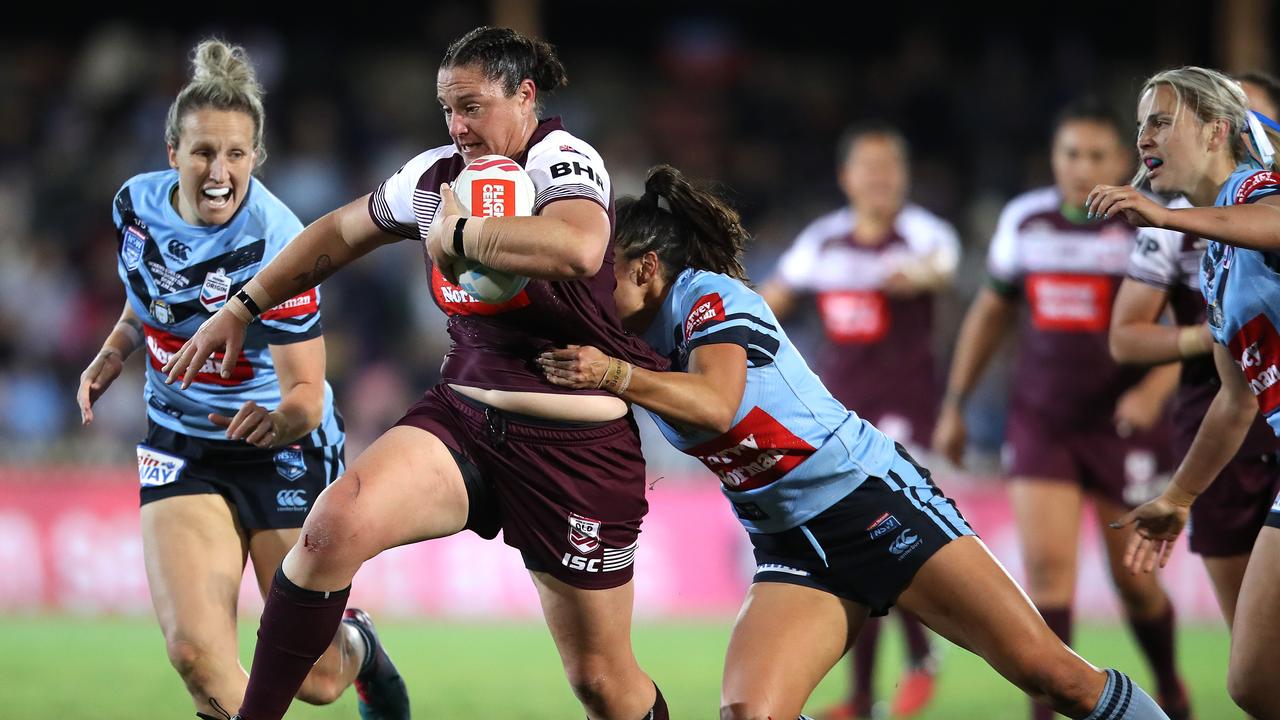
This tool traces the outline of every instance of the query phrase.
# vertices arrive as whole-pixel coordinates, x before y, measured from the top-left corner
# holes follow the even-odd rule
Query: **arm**
[[[964,402],[999,346],[1016,314],[1016,304],[989,287],[983,287],[967,312],[961,327],[933,440],[934,449],[958,465],[963,457],[966,435],[962,412]]]
[[[266,310],[319,284],[343,266],[378,247],[402,239],[377,228],[368,212],[369,196],[366,195],[318,219],[293,238],[276,257],[244,286],[244,290],[257,305],[260,311]],[[169,384],[182,377],[182,389],[188,388],[205,360],[217,350],[224,351],[223,376],[229,377],[244,340],[245,327],[253,320],[253,315],[238,298],[233,297],[201,327],[163,367]]]
[[[514,217],[467,217],[452,190],[446,185],[441,185],[443,221],[432,224],[427,240],[428,252],[436,266],[450,276],[447,270],[456,254],[454,239],[457,223],[466,218],[462,233],[463,256],[495,269],[544,280],[562,280],[594,276],[602,265],[611,230],[608,215],[600,205],[591,200],[576,198],[560,200],[547,205],[541,215]]]
[[[1093,216],[1103,217],[1122,212],[1128,222],[1139,227],[1155,227],[1183,232],[1244,248],[1267,251],[1280,251],[1280,195],[1267,196],[1250,203],[1219,207],[1167,208],[1153,201],[1131,186],[1099,186],[1093,188],[1086,204]]]
[[[1132,572],[1154,570],[1157,561],[1162,568],[1167,562],[1174,543],[1186,523],[1191,503],[1208,488],[1239,449],[1257,412],[1257,403],[1241,372],[1223,346],[1215,345],[1214,358],[1222,384],[1203,421],[1190,448],[1163,494],[1158,498],[1131,511],[1113,525],[1116,529],[1136,522],[1136,531],[1126,551],[1124,563]]]
[[[143,343],[143,324],[126,298],[121,315],[95,358],[82,373],[76,398],[82,415],[82,425],[89,425],[93,419],[92,406],[121,373],[124,361]]]
[[[798,293],[789,285],[779,277],[775,276],[769,280],[759,292],[777,319],[781,321],[794,310],[798,300]]]
[[[1113,421],[1120,436],[1128,436],[1135,430],[1151,430],[1159,422],[1168,401],[1174,394],[1180,377],[1181,367],[1179,363],[1168,363],[1151,368],[1139,382],[1120,395],[1117,401],[1113,416]]]
[[[745,389],[747,365],[746,349],[733,343],[716,343],[696,347],[690,354],[688,372],[656,372],[634,367],[622,361],[608,357],[595,348],[587,346],[571,346],[546,352],[539,356],[538,362],[549,381],[556,385],[577,389],[604,388],[655,413],[670,423],[721,434],[729,430],[742,400]],[[619,381],[614,382],[616,363],[625,364]]]
[[[1207,324],[1176,326],[1162,324],[1157,321],[1166,304],[1169,292],[1127,277],[1122,282],[1113,307],[1109,338],[1110,351],[1113,359],[1120,363],[1145,364],[1163,363],[1199,356],[1212,351],[1213,343]]]
[[[246,401],[234,418],[211,413],[209,417],[214,424],[227,428],[227,438],[233,440],[243,439],[248,443],[263,448],[287,445],[312,432],[323,420],[325,370],[326,358],[324,341],[321,336],[296,343],[269,346],[280,387],[281,401],[274,411],[269,411],[252,401]]]

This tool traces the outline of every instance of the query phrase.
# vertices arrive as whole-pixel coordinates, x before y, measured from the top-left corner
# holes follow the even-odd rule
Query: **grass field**
[[[146,620],[90,620],[53,617],[0,618],[0,718],[7,720],[126,720],[195,717],[184,690],[165,659],[160,633]],[[415,717],[427,720],[575,719],[583,716],[562,678],[556,653],[544,627],[534,624],[461,624],[386,622],[378,627],[410,685]],[[639,660],[660,683],[676,718],[716,718],[721,664],[729,630],[727,622],[642,624],[634,632]],[[955,720],[1026,719],[1023,697],[973,656],[948,644],[944,649],[940,691],[932,707],[919,718]],[[1180,662],[1192,691],[1197,717],[1206,720],[1241,717],[1225,693],[1227,638],[1223,629],[1186,628],[1180,632]],[[1149,689],[1149,677],[1125,631],[1118,627],[1091,627],[1079,631],[1078,650],[1095,664],[1119,666]],[[891,693],[902,644],[895,625],[883,635],[878,683],[886,697]],[[296,704],[289,718],[357,718],[354,694],[348,691],[338,703],[321,709]],[[820,686],[808,708],[813,712],[841,696],[846,682],[842,665]],[[253,625],[242,624],[242,648],[246,666],[251,653]]]

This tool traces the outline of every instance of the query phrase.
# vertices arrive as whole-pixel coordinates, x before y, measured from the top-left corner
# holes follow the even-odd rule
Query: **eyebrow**
[[[1139,127],[1158,118],[1170,116],[1172,113],[1165,112],[1149,113],[1145,120],[1142,120],[1134,123]]]
[[[457,98],[457,102],[461,104],[481,97],[483,97],[477,93],[471,92]],[[442,104],[445,104],[445,100],[441,96],[437,96],[437,101]]]

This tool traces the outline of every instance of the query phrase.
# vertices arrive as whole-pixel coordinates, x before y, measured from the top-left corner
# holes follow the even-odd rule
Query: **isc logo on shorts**
[[[638,541],[625,548],[605,548],[602,558],[588,558],[567,553],[562,556],[562,565],[570,569],[594,573],[615,571],[623,569],[633,564],[635,551],[638,546]]]
[[[170,455],[139,445],[137,449],[137,458],[140,483],[142,487],[156,487],[169,484],[179,479],[180,475],[186,464],[186,459]]]

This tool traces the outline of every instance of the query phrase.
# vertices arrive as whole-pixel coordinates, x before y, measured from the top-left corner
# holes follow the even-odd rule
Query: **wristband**
[[[453,248],[455,256],[462,258],[466,258],[463,235],[463,230],[468,218],[464,216],[459,218],[453,229]]]
[[[250,296],[243,287],[235,294],[234,298],[240,301],[249,312],[252,319],[260,315],[262,311],[259,305]]]
[[[1185,326],[1179,329],[1177,337],[1177,346],[1180,357],[1184,359],[1204,354],[1212,349],[1212,345],[1205,347],[1200,335],[1200,326]]]

